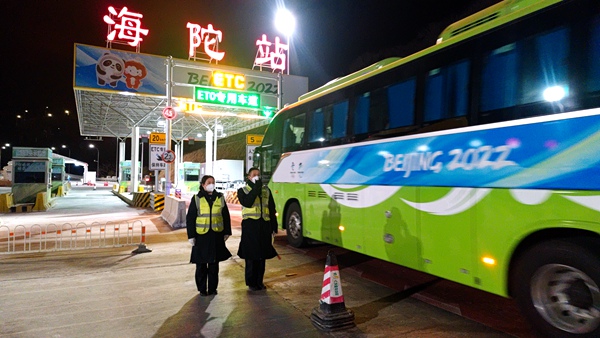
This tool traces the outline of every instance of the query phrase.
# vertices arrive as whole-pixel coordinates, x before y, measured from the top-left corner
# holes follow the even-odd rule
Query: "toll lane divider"
[[[82,222],[75,224],[68,223],[60,224],[50,224],[44,225],[36,224],[28,226],[18,225],[11,227],[4,225],[0,225],[0,254],[8,254],[38,252],[108,248],[131,246],[145,247],[145,225],[139,220],[122,223],[108,222],[104,224],[97,222],[88,225]],[[150,252],[150,250],[140,252]]]
[[[165,198],[165,194],[163,193],[151,193],[150,196],[150,204],[153,210],[156,211],[160,211],[164,210]]]
[[[148,192],[134,192],[133,195],[133,205],[136,207],[141,207],[146,208],[150,207],[150,193]]]
[[[225,194],[226,202],[232,204],[240,204],[237,194],[237,191],[226,191]]]
[[[186,227],[186,205],[185,200],[171,196],[166,196],[164,208],[160,216],[174,229],[178,228],[182,228]]]

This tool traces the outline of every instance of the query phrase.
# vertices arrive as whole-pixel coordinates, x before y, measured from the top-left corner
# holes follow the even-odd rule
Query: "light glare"
[[[296,22],[294,17],[290,11],[284,8],[280,8],[277,12],[275,18],[275,28],[287,37],[291,36],[295,29]]]
[[[488,265],[494,265],[496,264],[496,260],[490,257],[485,256],[487,257],[482,257],[482,262]]]
[[[544,89],[543,96],[546,101],[553,102],[559,101],[565,97],[566,96],[566,92],[564,88],[560,86],[555,86]]]

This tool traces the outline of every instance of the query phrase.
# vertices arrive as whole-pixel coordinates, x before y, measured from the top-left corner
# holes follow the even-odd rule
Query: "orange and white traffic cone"
[[[345,306],[340,274],[335,254],[329,250],[326,262],[323,284],[319,306],[314,308],[311,314],[311,320],[314,326],[323,331],[333,331],[351,328],[355,326],[354,319],[354,314],[351,310],[347,310]]]

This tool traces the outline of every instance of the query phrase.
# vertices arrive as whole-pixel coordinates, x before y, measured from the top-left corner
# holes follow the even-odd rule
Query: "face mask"
[[[260,177],[261,176],[255,176],[251,178],[251,181],[254,183],[256,183],[258,179],[259,181]]]
[[[215,185],[213,184],[208,184],[208,185],[204,187],[204,191],[205,190],[208,192],[212,192],[214,191]]]

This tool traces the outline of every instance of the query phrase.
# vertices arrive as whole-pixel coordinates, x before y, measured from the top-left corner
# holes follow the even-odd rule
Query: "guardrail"
[[[0,226],[0,254],[5,254],[70,250],[132,246],[145,247],[145,227],[140,220],[130,222],[120,223],[108,222],[104,224],[97,222],[88,225],[82,222],[76,224],[66,223],[61,225],[51,224],[44,225],[36,224],[28,226],[18,225],[11,228],[5,225]]]

